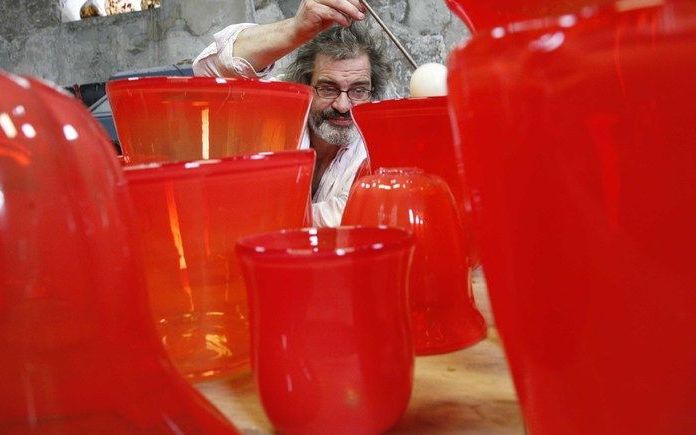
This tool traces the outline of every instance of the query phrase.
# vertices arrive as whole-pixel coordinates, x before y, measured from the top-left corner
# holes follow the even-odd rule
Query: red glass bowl
[[[463,168],[457,155],[458,149],[454,147],[448,108],[448,97],[427,97],[390,100],[362,104],[352,108],[352,115],[365,141],[369,153],[370,167],[374,169],[380,168],[417,167],[430,174],[438,175],[446,182],[456,201],[463,227],[463,243],[471,249],[468,253],[470,262],[474,265],[478,264],[478,254],[474,248],[470,226],[471,201],[464,179]]]
[[[254,373],[264,409],[274,426],[282,433],[328,433],[333,434],[382,433],[396,422],[406,409],[411,392],[413,371],[413,352],[410,334],[407,298],[407,276],[413,245],[413,238],[406,231],[390,228],[369,228],[343,227],[285,231],[248,236],[240,240],[237,247],[249,293]]]
[[[426,173],[416,168],[380,168],[375,175],[363,176],[351,191],[342,220],[342,225],[386,225],[406,230],[414,234],[415,248],[409,282],[410,300],[415,355],[429,355],[449,352],[467,347],[483,339],[486,334],[486,324],[475,305],[471,289],[470,270],[466,260],[469,249],[462,243],[463,231],[452,195],[446,184],[440,177]]]
[[[494,314],[507,353],[529,431],[535,434],[684,434],[696,427],[696,415],[693,411],[696,388],[696,328],[696,271],[693,251],[696,244],[696,121],[694,72],[696,68],[696,3],[671,0],[658,3],[622,2],[571,27],[555,26],[509,34],[501,39],[481,33],[451,56],[449,86],[468,181],[480,199],[474,209]]]
[[[165,348],[180,372],[193,381],[231,375],[247,367],[249,359],[249,346],[246,293],[234,249],[235,242],[241,236],[259,232],[302,227],[306,214],[314,165],[314,150],[259,154],[176,164],[152,164],[130,167],[125,170],[142,237],[148,286],[153,315]]]
[[[79,101],[39,81],[0,72],[0,277],[0,433],[236,433],[233,427],[177,374],[160,345],[150,318],[141,259],[136,245],[132,215],[125,182],[108,137]]]
[[[127,163],[137,163],[167,161],[189,161],[263,152],[270,152],[298,149],[305,125],[313,93],[310,87],[293,83],[202,77],[146,77],[125,79],[108,82],[106,87],[123,153]]]

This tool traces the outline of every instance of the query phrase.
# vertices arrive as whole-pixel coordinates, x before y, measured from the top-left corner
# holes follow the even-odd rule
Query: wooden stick
[[[386,25],[383,20],[379,17],[371,6],[364,0],[360,0],[365,6],[377,22],[387,34],[389,37],[396,45],[412,66],[416,70],[418,66],[406,49],[395,36]]]

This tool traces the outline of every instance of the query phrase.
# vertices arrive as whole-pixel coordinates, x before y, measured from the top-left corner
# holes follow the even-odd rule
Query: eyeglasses
[[[318,86],[314,86],[315,91],[320,98],[329,99],[333,99],[338,98],[341,94],[345,92],[350,100],[355,101],[364,101],[369,99],[372,94],[372,90],[361,87],[351,88],[347,90],[342,90],[332,86],[324,86],[320,85]]]

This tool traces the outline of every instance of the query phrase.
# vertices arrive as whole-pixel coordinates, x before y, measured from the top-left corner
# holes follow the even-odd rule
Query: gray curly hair
[[[392,66],[387,62],[385,40],[372,33],[367,26],[361,23],[353,23],[349,27],[335,26],[322,32],[309,42],[303,45],[298,49],[296,59],[286,67],[285,80],[310,85],[317,54],[323,54],[335,60],[341,60],[354,58],[363,54],[367,54],[371,64],[371,80],[374,99],[382,99],[392,74]]]

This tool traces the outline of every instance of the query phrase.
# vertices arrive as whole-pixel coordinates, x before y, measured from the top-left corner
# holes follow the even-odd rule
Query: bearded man
[[[312,213],[315,226],[339,226],[353,180],[367,157],[365,146],[351,117],[350,110],[356,105],[382,98],[391,74],[391,68],[386,59],[384,40],[373,35],[360,21],[365,18],[365,7],[357,0],[302,0],[295,17],[271,24],[261,25],[246,23],[232,25],[215,34],[215,42],[206,48],[194,61],[193,70],[196,75],[226,77],[269,77],[276,60],[298,48],[296,59],[287,67],[283,79],[308,85],[314,88],[316,95],[312,102],[306,130],[300,148],[314,148],[317,157],[312,186]]]

